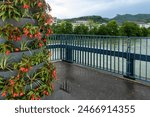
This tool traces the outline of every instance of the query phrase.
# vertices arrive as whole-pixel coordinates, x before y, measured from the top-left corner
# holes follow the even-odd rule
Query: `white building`
[[[138,22],[137,24],[141,27],[149,28],[150,27],[150,23]]]

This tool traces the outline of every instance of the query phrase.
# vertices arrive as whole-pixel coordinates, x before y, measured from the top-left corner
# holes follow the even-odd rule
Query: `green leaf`
[[[7,17],[6,16],[2,16],[2,21],[4,22]]]
[[[1,12],[0,13],[0,17],[2,17],[5,13],[5,11]]]

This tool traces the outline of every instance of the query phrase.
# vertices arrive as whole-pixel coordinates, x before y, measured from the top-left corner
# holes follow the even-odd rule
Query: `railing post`
[[[135,80],[134,75],[134,61],[133,57],[131,53],[131,38],[128,38],[127,45],[127,53],[126,56],[127,62],[126,66],[127,64],[126,69],[126,73],[125,77],[131,79]]]
[[[59,35],[60,45],[60,58],[62,61],[63,57],[63,53],[62,49],[63,43],[63,35]]]
[[[72,50],[68,45],[66,48],[66,60],[67,62],[71,62],[72,64]]]
[[[127,61],[127,66],[126,77],[132,79],[134,79],[135,81],[134,74],[134,59],[130,58],[128,58]]]
[[[66,34],[65,39],[66,53],[66,60],[64,60],[70,63],[72,63],[72,49],[69,45],[68,40],[69,42],[69,36],[67,35]]]

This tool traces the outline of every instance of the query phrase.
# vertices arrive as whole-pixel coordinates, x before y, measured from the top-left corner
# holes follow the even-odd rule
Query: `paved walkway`
[[[137,100],[150,99],[150,86],[146,86],[138,83],[123,79],[113,75],[113,74],[88,68],[64,62],[58,62],[54,63],[57,69],[57,75],[59,79],[56,83],[56,87],[54,93],[50,96],[43,98],[46,100],[95,100]]]

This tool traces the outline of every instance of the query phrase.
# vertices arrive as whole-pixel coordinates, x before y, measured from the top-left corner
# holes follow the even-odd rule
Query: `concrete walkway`
[[[54,93],[50,96],[46,97],[43,98],[46,100],[139,100],[150,99],[150,86],[147,86],[134,82],[121,78],[118,77],[108,72],[109,73],[98,70],[95,70],[91,68],[88,68],[77,65],[64,62],[57,62],[55,63],[54,63],[57,69],[57,75],[59,79],[56,83],[55,89]]]

